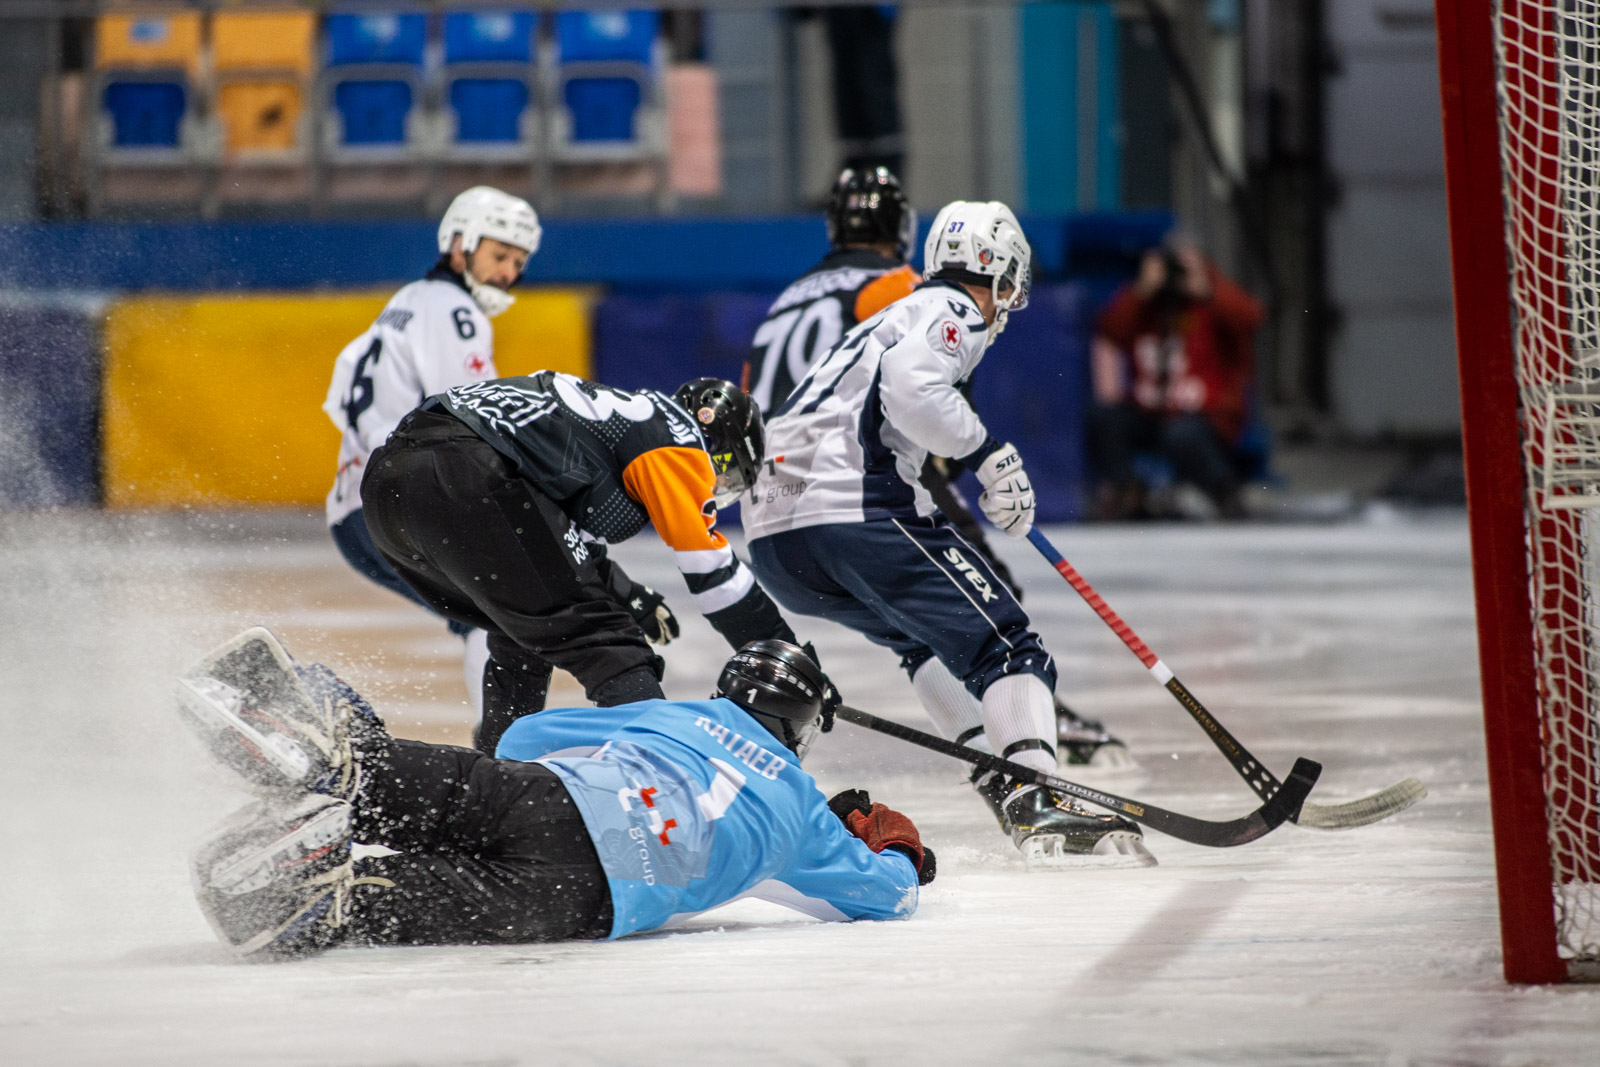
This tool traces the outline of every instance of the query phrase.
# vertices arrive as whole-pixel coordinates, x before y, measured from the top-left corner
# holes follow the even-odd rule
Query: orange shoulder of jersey
[[[861,289],[857,297],[855,308],[856,321],[860,323],[898,300],[910,294],[920,281],[918,273],[907,264],[876,277]]]
[[[716,477],[709,456],[702,449],[676,446],[654,448],[636,457],[623,471],[623,482],[627,493],[645,507],[660,537],[675,551],[694,551],[725,548],[728,541],[714,528],[716,512],[712,501]]]

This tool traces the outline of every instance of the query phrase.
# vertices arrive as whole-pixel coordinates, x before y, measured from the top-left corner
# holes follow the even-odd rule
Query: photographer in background
[[[1169,237],[1163,246],[1145,253],[1136,280],[1117,291],[1101,316],[1092,348],[1094,403],[1089,422],[1090,452],[1099,478],[1093,516],[1103,522],[1151,517],[1144,487],[1135,475],[1134,457],[1137,452],[1155,453],[1170,462],[1178,479],[1200,488],[1222,518],[1243,518],[1242,479],[1234,454],[1246,421],[1249,396],[1254,383],[1253,335],[1265,316],[1261,303],[1224,275],[1186,238]]]

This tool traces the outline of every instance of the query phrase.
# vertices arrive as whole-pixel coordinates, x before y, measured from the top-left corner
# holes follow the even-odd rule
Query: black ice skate
[[[350,804],[331,797],[313,794],[295,799],[276,797],[256,800],[230,817],[200,844],[192,858],[193,883],[200,906],[218,936],[242,957],[304,955],[323,950],[338,941],[354,880],[351,853]]]
[[[273,635],[260,627],[247,630],[205,657],[178,680],[176,694],[180,715],[196,732],[214,757],[259,791],[302,789],[347,798],[354,793],[358,768],[351,750],[351,728],[381,727],[374,713],[358,695],[322,665],[299,668]]]
[[[1067,869],[1089,867],[1135,867],[1156,865],[1156,859],[1144,846],[1140,827],[1121,815],[1093,813],[1051,789],[1005,776],[995,771],[978,771],[972,785],[989,804],[1004,831],[1010,835],[1030,869]]]
[[[1107,731],[1101,722],[1080,716],[1058,698],[1055,702],[1059,764],[1063,766],[1085,766],[1107,770],[1118,770],[1134,767],[1134,762],[1124,743]]]

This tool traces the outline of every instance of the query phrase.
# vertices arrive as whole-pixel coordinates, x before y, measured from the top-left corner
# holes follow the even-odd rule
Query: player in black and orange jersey
[[[543,708],[553,665],[573,673],[597,705],[608,706],[661,697],[662,660],[650,650],[646,628],[678,630],[658,594],[629,580],[607,559],[604,546],[631,538],[650,522],[673,551],[698,608],[735,649],[762,638],[797,642],[793,631],[715,526],[717,507],[731,504],[752,481],[764,451],[761,414],[746,394],[724,381],[698,378],[671,395],[649,390],[629,392],[553,371],[464,385],[427,399],[371,457],[361,490],[375,544],[406,581],[441,614],[487,631],[490,659],[484,675],[484,713],[475,744],[490,754],[511,720]]]
[[[826,218],[830,253],[779,295],[754,337],[741,384],[768,418],[822,354],[830,350],[849,329],[907,294],[922,280],[906,261],[916,230],[916,214],[903,197],[897,178],[882,166],[873,170],[843,170],[832,192]]]

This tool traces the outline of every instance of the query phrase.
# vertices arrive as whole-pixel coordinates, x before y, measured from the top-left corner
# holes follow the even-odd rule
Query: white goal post
[[[1436,3],[1458,352],[1479,640],[1505,976],[1513,982],[1550,982],[1600,975],[1600,326],[1600,0],[1440,0]]]

